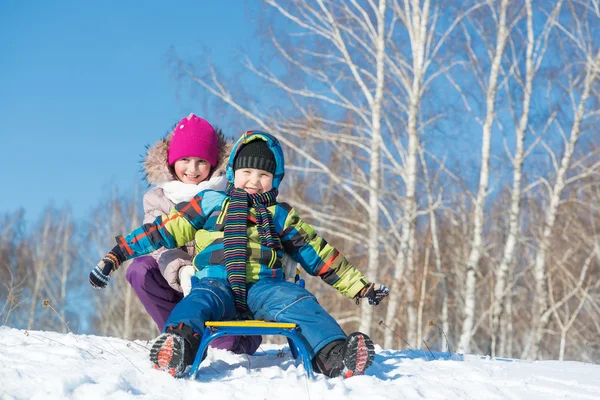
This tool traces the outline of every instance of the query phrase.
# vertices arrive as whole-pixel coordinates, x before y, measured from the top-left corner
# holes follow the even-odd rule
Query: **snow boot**
[[[363,375],[365,370],[372,364],[374,356],[374,346],[372,340],[365,334],[358,332],[350,334],[345,340],[337,340],[328,344],[318,352],[316,356],[313,360],[314,369],[331,378],[341,376],[347,378],[358,375]]]
[[[200,337],[190,327],[182,323],[176,327],[168,326],[165,330],[155,341],[150,351],[150,359],[155,369],[167,372],[174,377],[179,378],[184,376],[186,368],[193,364],[194,359],[200,343]]]

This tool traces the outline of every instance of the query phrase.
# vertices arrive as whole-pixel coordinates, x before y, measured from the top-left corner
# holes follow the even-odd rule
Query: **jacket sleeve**
[[[368,280],[336,249],[327,243],[322,237],[318,236],[311,225],[301,220],[295,209],[284,203],[278,203],[285,211],[276,212],[275,222],[284,220],[280,236],[284,250],[310,274],[319,277],[346,297],[354,298],[362,288],[368,284]]]
[[[161,201],[161,197],[165,197],[160,189],[155,187],[146,193],[143,197],[143,207],[144,213],[143,224],[151,223],[159,216],[170,213],[170,209],[165,209],[168,204],[171,203],[165,200]],[[163,254],[170,250],[163,248],[152,252],[151,255],[158,263]]]
[[[158,217],[152,222],[144,224],[126,236],[119,236],[116,238],[119,246],[128,259],[148,254],[163,247],[171,249],[183,246],[188,242],[194,239],[195,232],[202,228],[206,220],[206,216],[202,209],[203,191],[195,196],[188,202],[179,203],[172,210],[169,215],[162,215]]]
[[[147,192],[143,197],[143,204],[144,216],[143,223],[145,224],[153,222],[155,218],[165,214],[170,210],[163,209],[169,204],[165,201],[161,205],[160,196],[157,192],[156,187]]]

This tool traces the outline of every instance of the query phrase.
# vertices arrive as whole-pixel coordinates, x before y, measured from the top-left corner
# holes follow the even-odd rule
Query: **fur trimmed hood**
[[[163,138],[151,146],[146,146],[147,150],[142,162],[142,170],[144,173],[144,180],[150,185],[155,185],[161,183],[178,180],[177,179],[168,163],[168,150],[173,134],[173,130]],[[220,128],[216,128],[219,147],[219,155],[217,163],[212,172],[211,176],[225,174],[228,160],[232,147],[232,143],[227,141]]]

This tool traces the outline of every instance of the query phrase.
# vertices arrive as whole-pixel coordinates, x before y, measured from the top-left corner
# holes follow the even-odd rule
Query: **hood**
[[[149,185],[153,185],[178,180],[168,163],[168,150],[173,134],[172,130],[162,139],[150,146],[146,146],[147,150],[146,154],[142,161],[142,170],[144,173],[144,179]],[[228,158],[233,144],[227,142],[221,130],[216,127],[219,147],[219,155],[216,166],[213,170],[212,175],[216,174],[221,175],[225,173]]]
[[[226,169],[227,179],[232,183],[234,179],[233,162],[238,151],[243,145],[255,140],[262,140],[266,141],[270,149],[274,154],[276,163],[276,167],[273,182],[273,187],[278,189],[281,182],[284,176],[284,157],[282,148],[278,140],[270,134],[260,131],[247,131],[239,138],[233,146],[230,152],[229,159]]]

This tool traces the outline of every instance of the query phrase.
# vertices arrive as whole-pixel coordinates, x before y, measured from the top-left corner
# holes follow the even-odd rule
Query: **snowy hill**
[[[166,374],[152,369],[148,360],[149,343],[96,336],[65,334],[50,332],[17,330],[3,326],[0,330],[0,399],[183,399],[187,398],[220,399],[361,399],[529,399],[600,399],[600,366],[575,362],[542,361],[535,362],[501,359],[493,360],[486,357],[471,355],[463,356],[432,352],[384,350],[378,347],[374,365],[367,371],[367,375],[348,379],[329,379],[319,376],[313,380],[306,379],[302,365],[291,359],[286,347],[265,344],[254,357],[238,356],[223,350],[209,350],[208,358],[203,362],[197,381],[177,380]],[[285,352],[285,357],[276,357],[282,347]]]

